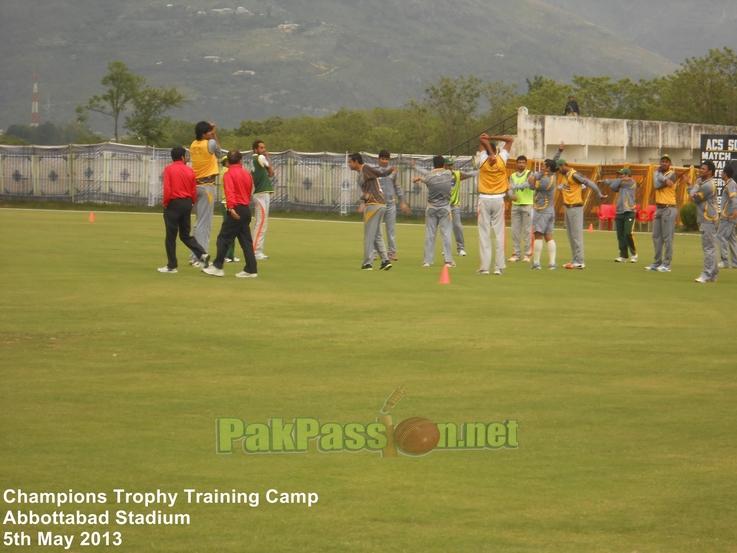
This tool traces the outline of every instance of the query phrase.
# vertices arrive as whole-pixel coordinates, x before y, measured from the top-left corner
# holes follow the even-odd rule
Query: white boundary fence
[[[0,199],[7,200],[19,199],[37,201],[90,202],[153,206],[162,203],[163,170],[171,161],[170,150],[106,143],[92,146],[76,145],[57,147],[33,146],[0,146]],[[272,209],[334,212],[344,214],[355,211],[359,203],[360,191],[356,184],[356,175],[347,167],[347,154],[326,153],[300,153],[291,151],[270,153],[275,172]],[[406,201],[415,213],[423,213],[426,206],[426,188],[420,184],[412,184],[411,179],[418,174],[408,166],[409,159],[415,159],[417,166],[430,170],[432,156],[399,154],[392,157],[391,164],[397,166],[399,171],[398,182],[404,191]],[[467,215],[474,215],[476,210],[476,178],[462,181],[462,211]],[[471,157],[457,157],[456,169],[470,168]],[[379,162],[375,154],[363,153],[365,163],[375,164]]]

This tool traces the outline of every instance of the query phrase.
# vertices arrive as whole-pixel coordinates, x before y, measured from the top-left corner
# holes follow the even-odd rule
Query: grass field
[[[226,278],[208,277],[186,265],[185,248],[179,243],[180,273],[166,276],[155,271],[166,263],[161,215],[99,212],[93,224],[83,212],[0,210],[2,245],[0,320],[1,385],[0,481],[4,490],[106,493],[107,505],[18,505],[3,501],[4,531],[30,534],[34,550],[38,531],[76,535],[73,552],[103,547],[80,547],[81,531],[121,532],[120,551],[205,552],[242,551],[372,552],[376,551],[611,552],[737,552],[737,444],[735,440],[737,271],[722,271],[716,285],[695,285],[702,261],[699,236],[677,236],[672,274],[651,274],[642,270],[653,254],[649,235],[637,234],[641,263],[618,265],[614,233],[585,233],[586,271],[529,271],[529,264],[511,264],[502,277],[478,276],[477,229],[466,227],[469,257],[457,259],[450,286],[439,285],[440,267],[420,268],[424,228],[418,224],[398,227],[399,260],[390,272],[361,272],[361,224],[273,218],[265,245],[270,259],[260,263],[258,280],[233,279],[238,268],[226,264]],[[519,421],[518,449],[435,451],[422,457],[383,458],[373,451],[323,453],[314,444],[303,454],[245,454],[237,441],[233,454],[216,454],[216,419],[235,416],[248,423],[310,416],[324,423],[374,422],[387,396],[400,384],[408,391],[392,412],[395,422],[418,415],[442,423]],[[5,518],[16,511],[111,513],[108,527],[14,525]],[[187,504],[184,490],[259,492],[260,506]],[[189,513],[190,525],[116,525],[113,515],[119,510],[143,512]],[[176,506],[117,504],[113,490],[179,493]],[[320,494],[316,505],[267,503],[268,489]],[[556,230],[559,266],[570,260],[565,231]]]

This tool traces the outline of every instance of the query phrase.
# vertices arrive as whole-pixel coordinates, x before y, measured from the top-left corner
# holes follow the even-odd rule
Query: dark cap
[[[454,160],[449,156],[448,156],[444,158],[444,161],[446,165],[454,165]]]
[[[667,154],[663,154],[660,159],[662,161],[664,159],[668,159],[666,160],[672,161],[670,156]]]

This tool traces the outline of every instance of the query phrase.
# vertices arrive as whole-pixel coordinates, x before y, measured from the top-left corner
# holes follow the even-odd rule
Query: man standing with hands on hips
[[[223,263],[230,246],[237,237],[243,251],[246,262],[244,270],[236,274],[236,278],[257,278],[257,263],[254,255],[252,238],[250,231],[251,212],[249,205],[253,187],[253,183],[250,173],[244,170],[241,164],[242,154],[236,150],[228,151],[228,162],[230,166],[224,177],[224,189],[227,200],[227,206],[228,211],[224,217],[220,232],[217,238],[217,256],[211,266],[201,270],[210,276],[224,277]]]

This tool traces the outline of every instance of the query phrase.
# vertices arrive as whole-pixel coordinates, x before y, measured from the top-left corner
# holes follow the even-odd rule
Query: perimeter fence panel
[[[0,146],[0,199],[48,200],[159,206],[163,196],[163,170],[171,163],[170,150],[138,146],[105,143],[96,145],[46,146]],[[290,151],[270,153],[274,173],[272,209],[333,212],[344,214],[356,211],[360,204],[361,191],[357,183],[357,174],[347,166],[347,154],[294,152]],[[390,165],[397,167],[397,186],[402,189],[406,203],[415,215],[423,215],[427,205],[427,188],[422,182],[412,183],[413,178],[422,176],[417,169],[432,170],[432,155],[396,154],[390,158]],[[597,165],[571,164],[580,173],[594,181],[604,178],[615,178],[619,169],[629,167],[638,185],[637,202],[644,209],[655,200],[652,182],[656,166],[632,164]],[[461,212],[464,217],[476,217],[479,180],[472,156],[454,156],[454,168],[467,175],[461,182]],[[587,223],[596,219],[601,201],[589,189],[584,194],[584,218]],[[676,191],[679,209],[687,199],[683,175],[688,169],[674,167],[678,176]],[[564,217],[561,193],[558,189],[555,196],[556,218],[560,223]],[[363,152],[364,163],[378,165],[377,154]],[[542,170],[542,160],[528,160],[528,169]],[[508,176],[515,171],[515,160],[510,159],[507,164]],[[605,203],[615,203],[617,195],[611,194]],[[250,160],[253,152],[244,152],[245,159]]]
[[[14,198],[32,199],[34,194],[32,168],[32,156],[29,151],[16,151],[2,153],[2,169],[3,187],[2,194],[6,197]]]

